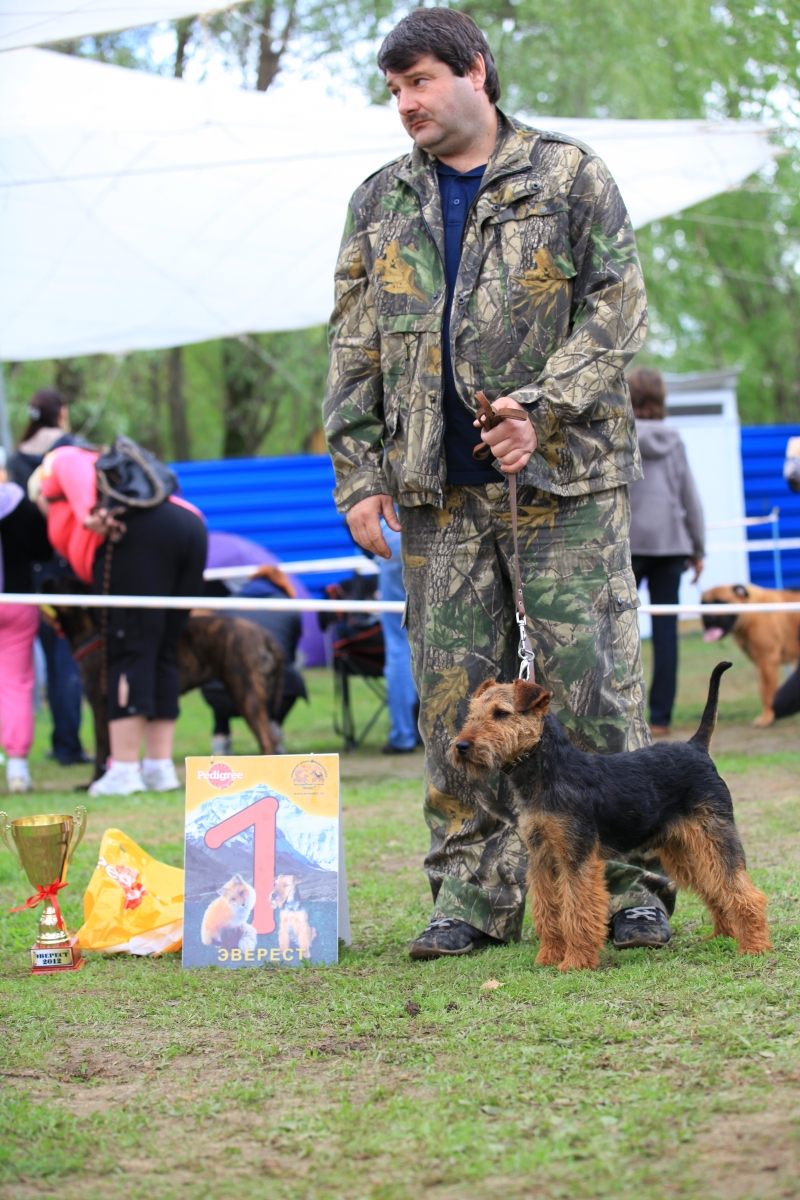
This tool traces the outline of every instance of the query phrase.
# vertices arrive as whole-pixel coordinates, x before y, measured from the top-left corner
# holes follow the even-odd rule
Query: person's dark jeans
[[[670,726],[677,684],[678,651],[677,616],[652,616],[653,666],[653,679],[649,694],[650,724],[664,728]],[[687,556],[654,556],[632,555],[632,565],[637,585],[646,577],[651,604],[678,604],[681,576],[687,565]]]
[[[67,640],[60,636],[45,622],[40,621],[39,638],[44,652],[47,668],[47,694],[53,723],[52,740],[53,754],[61,765],[69,765],[84,761],[84,753],[79,734],[81,721],[82,688],[79,668],[72,657]]]

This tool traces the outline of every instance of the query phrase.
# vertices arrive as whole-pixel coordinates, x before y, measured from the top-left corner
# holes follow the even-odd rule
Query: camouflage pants
[[[425,818],[431,833],[431,848],[424,865],[434,894],[434,917],[457,917],[501,940],[519,940],[524,912],[527,853],[517,833],[509,782],[499,771],[486,780],[469,780],[449,763],[449,743],[465,717],[469,696],[484,679],[516,677],[518,640],[512,605],[513,552],[508,488],[500,484],[446,488],[446,507],[401,508],[403,569],[407,598],[407,625],[420,704],[420,728],[425,744]],[[625,488],[565,499],[525,486],[518,491],[520,565],[537,681],[553,693],[552,708],[577,746],[596,752],[620,752],[651,744],[643,714],[644,694],[637,613],[638,595],[630,564],[628,494]],[[608,864],[607,875],[613,910],[653,903],[671,913],[675,894],[656,862],[632,859],[627,863]]]

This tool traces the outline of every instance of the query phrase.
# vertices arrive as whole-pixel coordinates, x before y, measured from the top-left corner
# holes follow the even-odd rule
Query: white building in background
[[[745,513],[740,431],[736,393],[738,372],[733,370],[665,376],[667,395],[667,424],[679,430],[686,447],[688,460],[702,500],[706,525],[743,520]],[[741,525],[732,525],[727,528],[706,530],[706,564],[699,585],[691,585],[691,571],[683,576],[680,597],[682,605],[698,602],[702,590],[724,584],[749,582],[749,562],[746,550],[714,550],[714,545],[726,546],[746,542],[746,529]],[[650,616],[642,613],[640,623],[643,637],[650,637]],[[645,582],[639,591],[645,604],[649,599]]]

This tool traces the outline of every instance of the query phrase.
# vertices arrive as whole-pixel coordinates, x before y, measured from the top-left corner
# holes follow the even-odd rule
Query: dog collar
[[[504,774],[509,775],[518,767],[532,758],[538,748],[538,744],[517,757],[513,760],[501,766],[500,769]]]

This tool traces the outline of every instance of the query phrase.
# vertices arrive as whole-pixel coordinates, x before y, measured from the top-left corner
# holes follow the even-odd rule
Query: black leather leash
[[[534,654],[527,631],[527,624],[519,563],[517,492],[516,473],[507,475],[510,498],[514,567],[514,596],[515,614],[519,635],[518,656],[520,660],[519,678],[534,682]],[[476,392],[476,399],[480,407],[477,417],[482,429],[493,429],[505,419],[528,421],[527,414],[513,410],[496,410],[482,392]],[[486,459],[491,453],[491,449],[486,443],[482,442],[472,450],[475,459]]]

